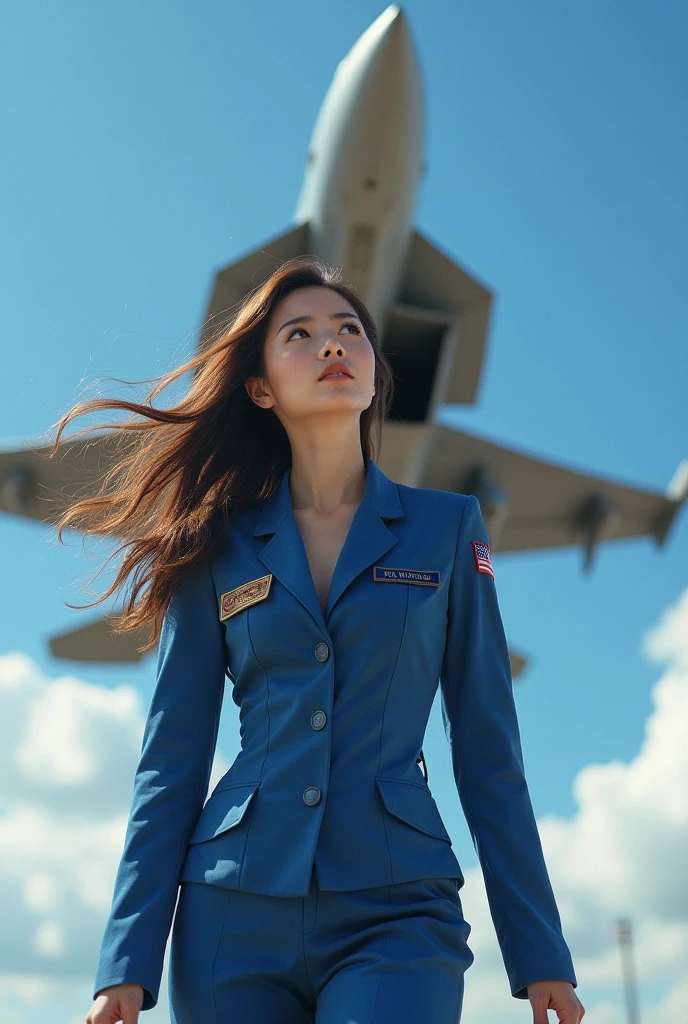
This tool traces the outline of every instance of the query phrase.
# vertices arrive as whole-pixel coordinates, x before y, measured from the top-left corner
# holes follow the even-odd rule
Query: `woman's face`
[[[271,311],[264,348],[266,378],[246,382],[246,388],[253,401],[263,408],[272,408],[284,425],[303,419],[345,413],[358,414],[370,406],[374,393],[375,355],[362,324],[350,303],[331,288],[324,286],[307,286],[296,290],[283,297]],[[344,364],[350,375],[322,375],[336,362]]]

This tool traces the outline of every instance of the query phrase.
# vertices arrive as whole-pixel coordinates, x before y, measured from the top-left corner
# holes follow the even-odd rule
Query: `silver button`
[[[317,804],[321,798],[321,792],[319,788],[315,787],[310,787],[303,792],[303,799],[306,804],[310,806]]]
[[[330,653],[328,645],[323,642],[319,642],[315,647],[315,656],[317,660],[321,662],[325,662],[328,658]]]
[[[311,715],[311,725],[314,730],[321,730],[327,722],[327,716],[325,712],[321,710],[318,710]]]

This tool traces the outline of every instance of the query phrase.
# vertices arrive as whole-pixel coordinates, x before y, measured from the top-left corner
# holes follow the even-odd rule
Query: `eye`
[[[361,334],[361,328],[359,324],[355,321],[344,321],[341,326],[344,327],[353,327],[356,334]],[[291,340],[291,339],[297,332],[302,331],[307,334],[306,328],[296,328],[288,335],[287,340]]]

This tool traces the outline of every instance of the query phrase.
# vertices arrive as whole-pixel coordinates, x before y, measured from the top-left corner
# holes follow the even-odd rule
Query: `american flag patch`
[[[494,581],[495,577],[490,557],[490,549],[489,545],[482,541],[473,541],[472,543],[477,573],[484,573],[490,576]]]

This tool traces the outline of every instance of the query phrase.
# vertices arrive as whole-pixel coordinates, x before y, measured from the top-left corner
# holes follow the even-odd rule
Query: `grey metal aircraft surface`
[[[370,25],[339,64],[318,115],[308,148],[304,176],[292,227],[216,273],[199,338],[199,348],[279,262],[304,253],[318,254],[357,287],[377,322],[384,351],[394,370],[396,397],[383,431],[380,467],[399,483],[475,494],[480,502],[493,553],[581,545],[585,570],[589,570],[599,543],[649,535],[661,546],[688,492],[688,461],[682,461],[664,493],[585,473],[447,426],[435,415],[442,404],[474,404],[480,385],[489,326],[492,292],[415,228],[412,221],[417,192],[424,173],[424,108],[421,71],[403,10],[393,3]],[[64,441],[52,462],[45,458],[50,445],[0,451],[0,510],[54,524],[65,501],[95,492],[100,472],[113,457],[115,434]],[[53,656],[80,661],[136,661],[143,636],[113,634],[109,627],[112,614],[50,639]],[[511,650],[512,676],[520,674],[526,658]]]

